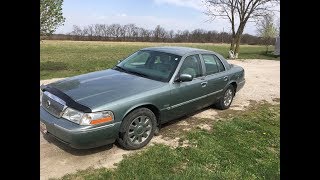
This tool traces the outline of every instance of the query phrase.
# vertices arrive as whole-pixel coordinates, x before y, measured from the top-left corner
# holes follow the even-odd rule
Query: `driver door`
[[[203,96],[205,96],[207,83],[205,82],[201,62],[199,55],[190,55],[184,59],[179,71],[178,76],[181,74],[189,74],[193,76],[192,81],[184,82],[175,82],[172,84],[171,97],[172,97],[169,109],[170,109],[167,114],[168,120],[183,116],[191,112],[193,112],[202,108],[204,104],[204,100]]]

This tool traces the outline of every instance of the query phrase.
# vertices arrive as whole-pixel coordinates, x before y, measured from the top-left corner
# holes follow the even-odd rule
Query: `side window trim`
[[[195,78],[196,79],[198,78],[202,78],[206,75],[205,74],[204,72],[205,72],[203,68],[202,57],[201,58],[200,54],[193,54],[194,56],[198,56],[200,65],[200,71],[201,69],[200,76]]]
[[[199,55],[201,61],[202,71],[203,75],[202,73],[202,77],[207,76],[207,73],[205,64],[204,59],[201,53],[197,55]]]
[[[226,67],[225,66],[222,62],[220,58],[214,54],[212,54],[216,57],[215,61],[219,64],[221,65],[221,63],[224,69],[225,70],[221,71],[220,70],[219,68],[219,73],[222,72],[226,71]],[[220,62],[217,62],[218,61]]]

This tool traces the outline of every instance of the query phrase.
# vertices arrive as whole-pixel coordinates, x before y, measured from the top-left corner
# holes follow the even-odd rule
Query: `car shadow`
[[[160,134],[161,136],[161,129],[164,128],[168,127],[168,126],[176,124],[181,121],[185,120],[192,117],[193,116],[204,111],[212,109],[213,110],[217,110],[215,111],[219,112],[224,110],[217,109],[214,105],[209,106],[207,107],[196,111],[185,115],[179,118],[172,120],[161,125]]]
[[[109,150],[113,148],[114,144],[105,145],[100,147],[88,149],[75,149],[65,144],[53,137],[52,136],[52,135],[42,133],[43,137],[48,143],[53,144],[62,150],[73,155],[78,156],[83,156],[87,155],[94,154],[104,151]]]

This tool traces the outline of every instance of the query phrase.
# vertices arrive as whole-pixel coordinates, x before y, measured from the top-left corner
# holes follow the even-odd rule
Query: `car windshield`
[[[157,51],[147,50],[140,50],[131,55],[118,64],[114,69],[117,70],[151,79],[166,82],[168,82],[171,78],[181,58],[181,56],[176,55]]]

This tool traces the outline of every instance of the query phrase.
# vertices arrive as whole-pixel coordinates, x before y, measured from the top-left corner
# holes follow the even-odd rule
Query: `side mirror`
[[[192,81],[193,78],[192,75],[188,74],[181,74],[177,80],[178,81],[184,82],[188,81]]]
[[[118,63],[122,62],[124,60],[122,59],[117,61],[119,62]]]

